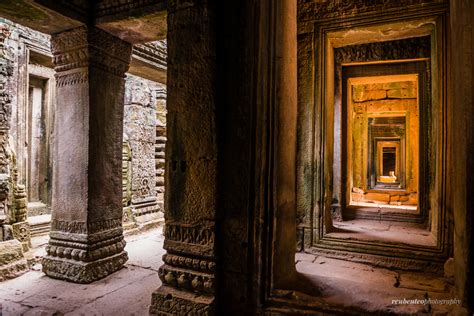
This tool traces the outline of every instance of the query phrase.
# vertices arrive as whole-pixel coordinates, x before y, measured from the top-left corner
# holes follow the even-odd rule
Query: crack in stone
[[[144,267],[136,264],[130,263],[126,263],[125,266],[130,266],[136,268],[141,268],[146,270],[150,270],[156,272],[158,272],[158,269],[155,269],[151,267]]]

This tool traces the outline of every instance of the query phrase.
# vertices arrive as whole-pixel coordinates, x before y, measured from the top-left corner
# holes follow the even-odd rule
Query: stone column
[[[43,271],[49,276],[79,283],[88,283],[104,277],[121,268],[128,258],[124,250],[125,242],[123,238],[122,223],[122,146],[124,91],[124,78],[129,66],[132,46],[125,42],[97,28],[81,27],[52,35],[52,48],[55,66],[57,89],[57,105],[55,110],[54,133],[55,142],[53,152],[52,218],[49,244],[46,249],[47,253],[43,260]]]
[[[150,311],[151,315],[208,315],[214,313],[215,281],[215,233],[217,153],[215,111],[215,38],[212,25],[213,13],[207,1],[168,1],[168,26],[167,133],[165,185],[167,189],[165,193],[165,234],[164,248],[168,251],[163,257],[164,265],[159,268],[159,276],[163,284],[152,296]]]
[[[133,219],[139,226],[148,225],[156,225],[162,218],[162,213],[158,204],[156,192],[155,165],[155,137],[156,113],[154,89],[157,84],[153,82],[129,74],[126,81],[124,127],[124,134],[127,138],[131,149],[131,208]]]
[[[156,184],[155,182],[158,202],[161,208],[163,209],[163,205],[165,188],[164,184],[165,166],[166,131],[166,87],[160,87],[156,92],[156,128],[155,151],[155,168],[156,172],[155,174]]]
[[[450,141],[451,141],[449,161],[451,166],[448,187],[450,197],[449,202],[453,211],[454,227],[454,277],[458,298],[462,299],[462,304],[469,309],[472,314],[474,310],[474,182],[472,178],[474,171],[474,42],[473,34],[474,30],[474,2],[469,0],[451,0],[450,5],[450,43],[451,61],[448,97],[449,120],[448,125],[451,130]]]

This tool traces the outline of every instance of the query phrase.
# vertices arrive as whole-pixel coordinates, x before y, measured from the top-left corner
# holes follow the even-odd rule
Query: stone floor
[[[162,263],[163,245],[162,228],[156,228],[139,234],[126,236],[129,260],[123,269],[103,279],[88,285],[75,284],[48,278],[42,273],[40,264],[34,265],[31,271],[15,279],[0,283],[0,315],[45,315],[147,315],[152,293],[161,284],[156,271]],[[457,304],[395,304],[391,300],[432,299],[458,299],[451,292],[451,285],[444,277],[433,275],[389,270],[368,265],[303,253],[296,253],[296,268],[300,272],[323,293],[319,298],[329,305],[340,306],[355,310],[380,314],[451,315],[454,310],[456,315],[464,315]],[[32,262],[44,254],[44,247],[48,239],[47,235],[33,239],[34,250],[27,255]]]
[[[297,271],[303,274],[308,281],[321,290],[324,301],[330,305],[343,306],[352,310],[363,310],[368,313],[378,314],[441,315],[465,315],[465,311],[460,306],[458,298],[452,291],[451,282],[442,276],[429,274],[397,271],[373,267],[369,265],[304,253],[296,253]],[[396,302],[392,300],[401,300]]]
[[[0,283],[0,315],[4,316],[29,315],[45,316],[50,315],[147,315],[152,293],[161,285],[157,272],[160,265],[162,265],[163,245],[162,228],[157,228],[126,237],[129,260],[123,269],[103,279],[87,285],[70,283],[46,277],[42,272],[39,264],[34,265],[31,271],[15,279]],[[33,256],[41,256],[44,252],[44,246],[47,241],[47,235],[33,239],[34,251],[28,254],[31,260]]]
[[[429,247],[436,247],[436,240],[428,230],[420,224],[403,222],[368,220],[357,219],[355,220],[348,220],[341,222],[334,222],[334,226],[339,230],[325,234],[329,237],[340,239],[353,240],[380,242],[395,244],[415,245]]]

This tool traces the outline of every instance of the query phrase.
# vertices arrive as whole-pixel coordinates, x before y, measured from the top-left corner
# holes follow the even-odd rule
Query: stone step
[[[30,227],[31,236],[33,237],[38,236],[45,235],[49,233],[50,229],[50,223],[42,223],[44,224],[39,224],[31,226]]]
[[[28,222],[30,226],[30,230],[31,234],[32,237],[44,235],[48,234],[50,230],[50,226],[51,216],[50,214],[46,214],[44,215],[32,216],[28,218]]]
[[[155,152],[160,152],[165,150],[165,144],[163,143],[157,143],[155,146]]]
[[[162,158],[164,159],[165,157],[165,153],[163,152],[155,152],[155,159],[158,158]]]
[[[165,144],[167,140],[168,139],[164,136],[159,136],[157,135],[155,142],[159,144]]]

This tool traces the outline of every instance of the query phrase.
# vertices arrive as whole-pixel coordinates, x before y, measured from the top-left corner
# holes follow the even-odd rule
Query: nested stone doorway
[[[299,172],[298,179],[298,250],[340,258],[350,257],[352,261],[375,262],[379,265],[401,269],[440,272],[452,252],[446,206],[439,202],[445,200],[444,185],[447,176],[441,167],[445,162],[446,102],[443,98],[446,80],[445,67],[446,60],[443,30],[444,24],[443,13],[432,14],[428,11],[420,14],[417,19],[399,17],[397,22],[404,21],[402,25],[368,17],[352,23],[350,28],[340,20],[315,24],[314,36],[301,36],[299,45],[300,55],[308,69],[299,73],[301,107],[299,121],[300,126],[298,156]],[[304,51],[313,49],[316,59],[308,59]]]

